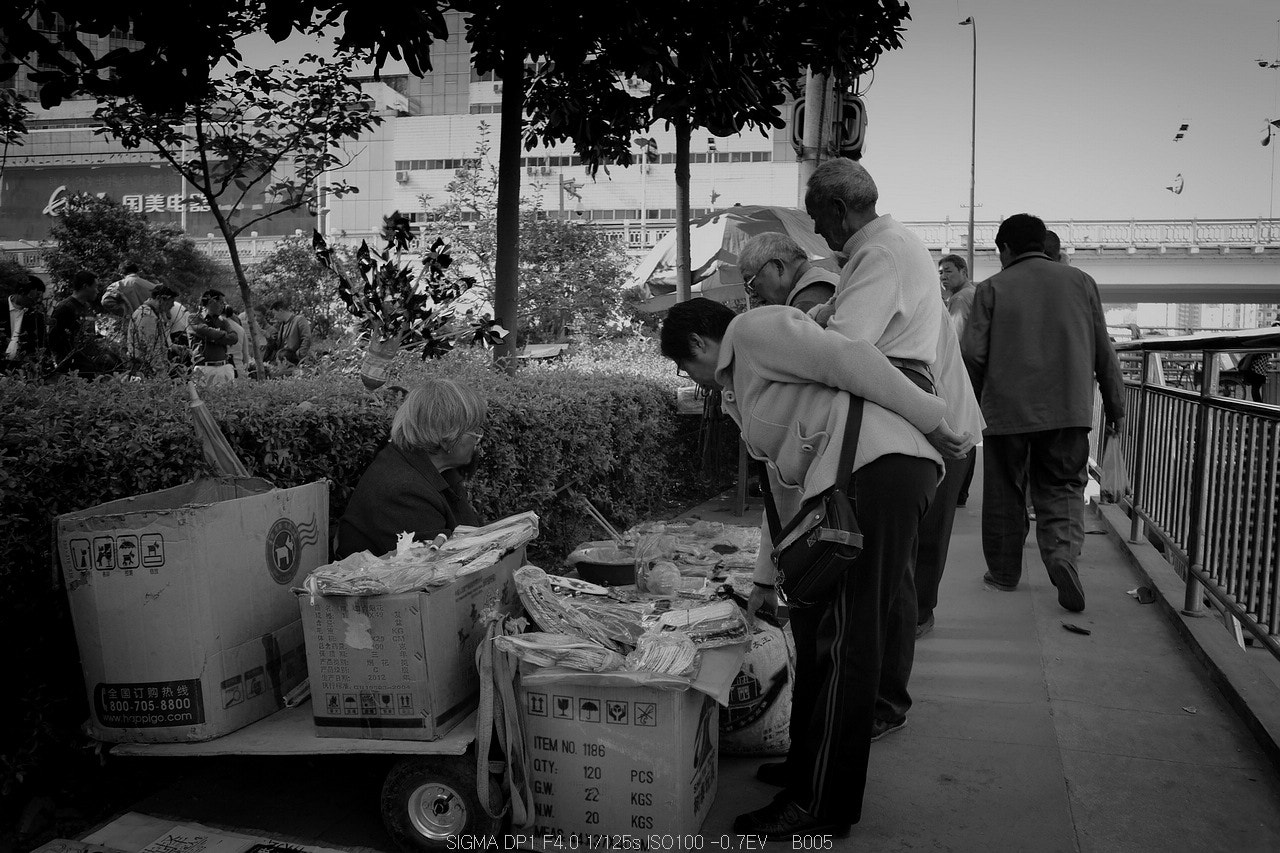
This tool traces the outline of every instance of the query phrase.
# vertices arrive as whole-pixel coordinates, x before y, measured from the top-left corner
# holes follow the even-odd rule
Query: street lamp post
[[[977,65],[976,52],[976,23],[974,18],[971,16],[958,23],[962,26],[970,26],[972,33],[972,72],[971,95],[971,164],[968,227],[968,237],[967,260],[970,276],[974,276],[974,220],[976,173],[976,69]]]

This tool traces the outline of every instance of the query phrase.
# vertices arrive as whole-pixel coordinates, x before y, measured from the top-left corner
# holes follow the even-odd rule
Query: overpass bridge
[[[1096,279],[1105,302],[1200,303],[1280,303],[1280,219],[1051,220],[1046,224],[1059,235],[1071,263],[1085,269]],[[639,221],[594,223],[638,258],[675,227],[674,221],[651,219],[643,228]],[[968,221],[943,220],[905,222],[936,254],[966,253]],[[980,281],[999,270],[999,262],[994,243],[998,221],[975,222],[975,279]],[[37,274],[44,271],[43,256],[47,243],[3,243],[4,252]],[[252,263],[273,251],[283,236],[245,236],[238,242],[243,262]],[[229,251],[220,237],[194,237],[198,249],[214,257],[226,259]],[[346,232],[338,238],[356,245],[362,238],[377,243],[377,232]]]

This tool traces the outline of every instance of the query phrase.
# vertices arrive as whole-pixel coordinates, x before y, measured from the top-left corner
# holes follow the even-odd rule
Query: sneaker
[[[934,616],[931,612],[924,621],[917,624],[915,635],[917,640],[930,632],[934,629],[935,620]]]
[[[1058,603],[1065,609],[1072,612],[1082,612],[1085,608],[1085,600],[1083,590],[1076,569],[1069,565],[1056,563],[1047,567],[1050,579],[1058,592]]]
[[[998,581],[989,571],[984,574],[982,579],[983,583],[989,588],[1000,591],[1006,592],[1010,592],[1015,590],[1017,586],[1016,582],[1012,584],[1008,584]]]
[[[822,835],[843,838],[849,834],[851,823],[846,820],[825,819],[812,815],[789,799],[777,800],[758,810],[740,815],[734,820],[733,831],[740,834],[761,835],[772,841],[791,839],[795,836],[809,836]]]
[[[758,780],[766,784],[779,787],[785,787],[787,783],[787,778],[786,761],[782,762],[771,762],[762,764],[757,768],[756,777]]]
[[[890,722],[878,719],[874,719],[872,728],[871,741],[876,741],[895,731],[902,729],[906,724],[906,717],[896,722]]]

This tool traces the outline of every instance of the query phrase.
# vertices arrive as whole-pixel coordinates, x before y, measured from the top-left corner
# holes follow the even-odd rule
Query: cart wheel
[[[402,759],[389,772],[382,788],[382,815],[387,830],[399,847],[406,851],[435,851],[457,848],[448,844],[448,839],[463,836],[479,837],[499,834],[501,820],[489,817],[478,798],[475,788],[475,757],[469,755]],[[491,802],[500,802],[500,788],[490,781]]]

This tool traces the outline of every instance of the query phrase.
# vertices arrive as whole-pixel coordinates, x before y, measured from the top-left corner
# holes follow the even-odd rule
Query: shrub
[[[95,763],[78,727],[88,714],[66,599],[54,567],[52,522],[58,514],[176,485],[206,470],[180,383],[66,380],[50,385],[0,383],[0,615],[11,643],[13,689],[0,712],[0,781],[4,795],[93,783]],[[493,372],[482,352],[460,352],[429,363],[406,357],[398,361],[400,387],[427,373],[455,375],[477,385],[490,399],[490,415],[472,492],[478,510],[488,520],[532,508],[542,517],[542,534],[531,549],[531,559],[550,567],[581,541],[601,538],[561,486],[574,486],[622,528],[677,500],[688,501],[706,487],[696,480],[696,424],[681,425],[674,411],[673,372],[639,358],[638,350],[615,362],[620,368],[586,373],[569,365],[522,370],[514,378]],[[357,481],[386,438],[399,397],[394,384],[375,395],[364,391],[354,377],[315,376],[214,387],[202,393],[228,439],[251,473],[286,487],[328,478],[332,523],[341,514]]]

